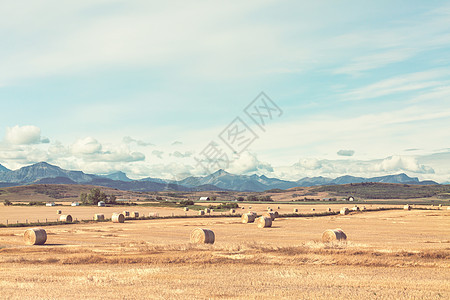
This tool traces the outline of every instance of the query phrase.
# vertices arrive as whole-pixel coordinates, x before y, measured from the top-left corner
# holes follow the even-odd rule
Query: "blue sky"
[[[122,170],[132,178],[153,177],[177,178],[208,173],[195,160],[212,140],[225,152],[229,149],[217,137],[236,117],[240,117],[259,137],[238,156],[228,151],[227,171],[242,174],[261,174],[288,179],[316,176],[336,177],[341,175],[374,176],[404,172],[411,176],[450,183],[450,67],[450,5],[445,1],[313,1],[113,1],[0,1],[0,164],[12,169],[40,161],[48,161],[64,168],[102,174]],[[270,121],[263,131],[245,115],[244,109],[263,90],[284,112]]]

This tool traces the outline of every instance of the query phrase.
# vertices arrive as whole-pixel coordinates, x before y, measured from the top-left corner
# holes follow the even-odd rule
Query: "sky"
[[[171,179],[205,175],[221,168],[235,174],[256,174],[290,180],[316,176],[335,177],[346,175],[369,177],[403,173],[421,179],[450,182],[450,5],[447,1],[213,1],[112,1],[98,0],[56,1],[0,1],[0,164],[12,170],[44,160],[66,169],[102,175],[122,170],[131,178],[157,177]]]

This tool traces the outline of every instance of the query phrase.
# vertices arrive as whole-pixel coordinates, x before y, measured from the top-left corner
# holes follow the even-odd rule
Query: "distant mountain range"
[[[410,177],[403,173],[395,175],[391,175],[369,178],[356,177],[348,175],[339,177],[334,179],[323,177],[306,177],[296,181],[287,181],[275,178],[270,178],[265,176],[251,175],[237,175],[229,173],[223,170],[219,170],[214,173],[207,176],[199,177],[190,176],[180,181],[175,181],[149,177],[139,180],[131,180],[124,172],[118,172],[107,175],[99,175],[87,174],[81,171],[69,171],[45,162],[41,162],[12,171],[0,165],[0,187],[34,184],[83,184],[101,186],[133,191],[164,191],[168,190],[183,191],[194,191],[223,190],[257,192],[275,189],[287,189],[295,187],[301,187],[325,185],[333,185],[368,182],[412,184],[419,184],[424,185],[439,184],[433,181],[421,181],[416,177]]]

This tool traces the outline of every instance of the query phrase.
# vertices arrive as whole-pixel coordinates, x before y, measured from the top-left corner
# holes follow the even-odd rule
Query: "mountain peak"
[[[2,165],[0,163],[0,172],[5,172],[12,171]]]
[[[215,172],[210,175],[216,176],[220,176],[229,175],[231,174],[222,169],[220,169]]]
[[[125,173],[121,171],[118,171],[107,175],[103,175],[100,177],[102,177],[114,180],[118,180],[127,182],[132,181],[131,179],[127,177],[126,173]]]
[[[39,162],[29,166],[33,168],[34,167],[47,168],[52,167],[50,168],[55,168],[60,169],[60,167],[53,165],[50,164],[46,162],[42,161],[43,162]]]

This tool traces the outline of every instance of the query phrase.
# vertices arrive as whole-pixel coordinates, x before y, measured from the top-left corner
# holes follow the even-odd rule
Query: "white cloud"
[[[315,158],[303,158],[299,160],[299,162],[295,164],[298,167],[302,169],[309,170],[316,170],[321,168],[322,166],[322,162]]]
[[[353,156],[355,152],[354,150],[340,150],[336,153],[340,156]]]
[[[20,126],[17,125],[13,127],[6,127],[5,142],[14,145],[22,145],[37,144],[41,143],[41,132],[40,128],[32,125]]]
[[[154,144],[147,142],[141,140],[135,139],[129,136],[125,136],[123,139],[123,142],[126,144],[135,143],[139,146],[154,146]]]
[[[412,156],[403,156],[395,155],[397,156],[392,156],[384,159],[380,162],[373,165],[368,171],[372,170],[376,172],[387,172],[385,173],[404,171],[425,174],[435,174],[434,170],[431,167],[419,164],[416,158]]]
[[[166,164],[154,164],[149,167],[148,171],[147,176],[153,177],[157,177],[165,179],[178,181],[183,179],[194,174],[194,167],[187,164],[183,164],[174,162]]]
[[[186,151],[183,153],[182,153],[178,151],[175,151],[169,155],[179,158],[186,158],[192,156],[193,152],[191,151]]]
[[[355,100],[370,99],[384,96],[396,93],[414,91],[425,90],[423,89],[437,88],[448,85],[444,79],[450,74],[450,71],[446,69],[435,69],[431,70],[392,77],[369,85],[357,88],[342,95],[345,100]]]
[[[432,180],[443,181],[447,176],[442,171],[438,175],[434,170],[434,166],[439,165],[430,160],[426,160],[427,164],[420,163],[421,156],[405,156],[395,155],[383,159],[365,160],[357,160],[353,159],[339,160],[317,159],[315,158],[301,159],[296,163],[291,166],[281,167],[275,167],[274,174],[284,179],[291,180],[297,180],[306,177],[312,177],[321,176],[333,178],[345,175],[349,175],[363,177],[367,178],[401,173],[405,173],[410,176],[420,177],[423,180],[427,179]]]
[[[245,151],[236,158],[230,162],[230,166],[226,170],[235,174],[258,173],[264,173],[273,172],[273,167],[268,163],[259,161],[256,155],[247,151]]]
[[[162,159],[162,155],[164,154],[164,151],[154,150],[152,151],[152,155],[153,155],[157,157],[160,159]]]
[[[418,51],[414,49],[399,49],[395,48],[387,51],[383,51],[369,55],[359,57],[352,59],[351,63],[343,67],[338,68],[334,73],[338,74],[359,75],[361,72],[382,67],[389,64],[403,61],[408,59],[414,56]]]
[[[132,152],[124,151],[124,149],[116,151],[111,152],[107,151],[87,157],[84,158],[89,161],[102,162],[128,162],[143,161],[145,160],[145,156],[143,153],[139,152]]]
[[[102,145],[95,139],[92,137],[85,137],[87,138],[78,139],[72,146],[72,150],[74,154],[79,154],[83,155],[96,154],[101,153],[102,149]]]

